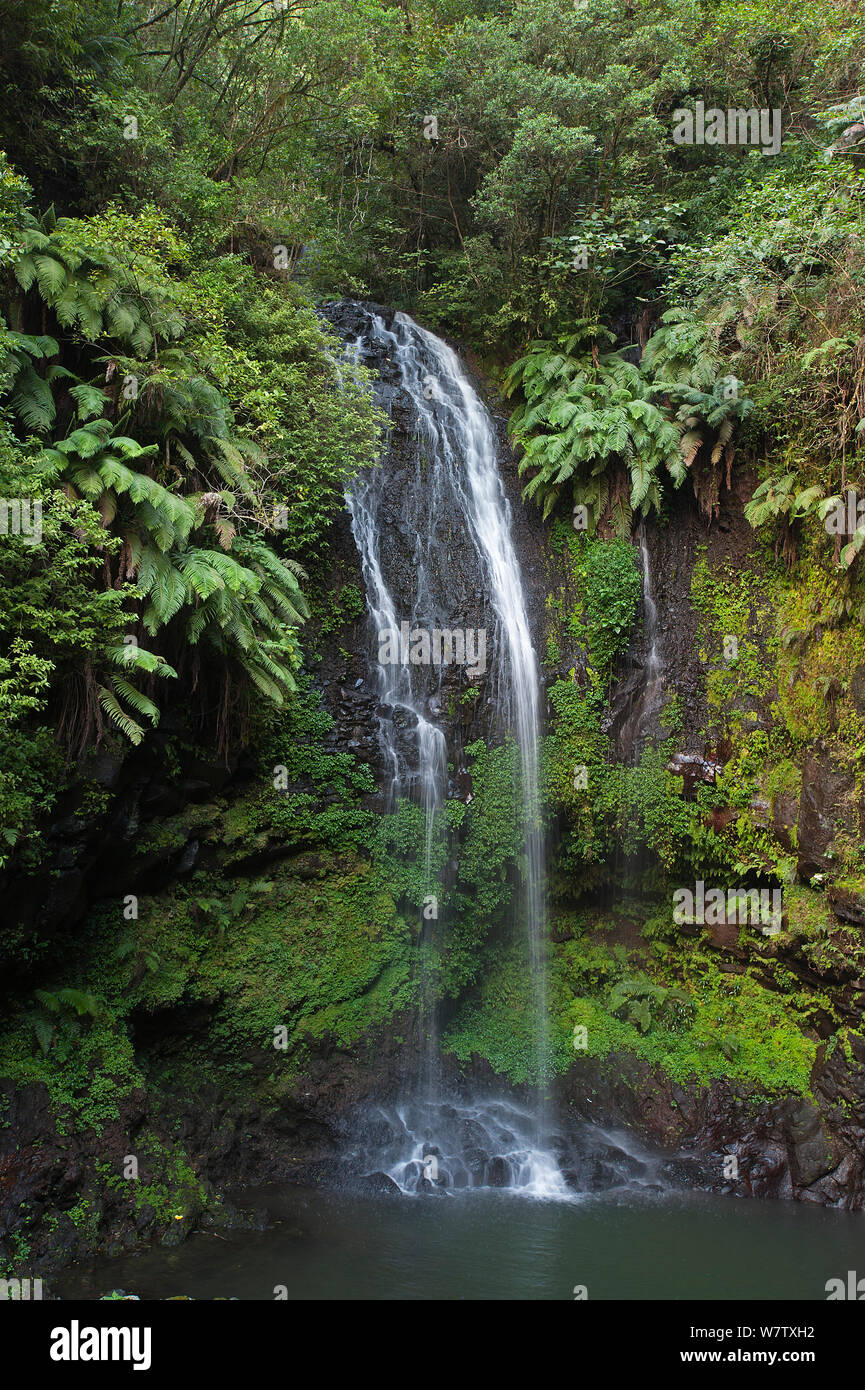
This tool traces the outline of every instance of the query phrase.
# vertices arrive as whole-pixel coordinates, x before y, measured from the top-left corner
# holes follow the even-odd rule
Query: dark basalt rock
[[[850,694],[857,713],[865,716],[865,664],[856,667],[853,672],[850,683]]]
[[[402,1195],[399,1186],[393,1178],[381,1171],[363,1175],[359,1181],[364,1188],[371,1193],[390,1195]]]
[[[628,1056],[616,1056],[603,1063],[590,1059],[560,1082],[561,1105],[582,1111],[589,1091],[592,1104],[583,1113],[605,1124],[628,1124],[646,1143],[672,1152],[660,1175],[683,1180],[684,1184],[744,1196],[780,1198],[837,1205],[853,1210],[865,1210],[865,1041],[858,1039],[852,1062],[837,1047],[828,1058],[821,1047],[811,1080],[816,1103],[800,1099],[750,1103],[735,1097],[720,1078],[704,1088],[678,1086],[646,1064]],[[739,1168],[735,1178],[727,1178],[725,1164],[734,1155]],[[608,1176],[600,1170],[596,1176],[602,1184]]]
[[[487,629],[488,666],[485,673],[471,677],[460,665],[443,666],[430,671],[427,708],[446,736],[448,761],[462,770],[466,745],[480,738],[499,738],[504,734],[495,690],[493,634],[497,625],[486,596],[487,587],[462,509],[445,499],[436,522],[440,542],[431,559],[431,588],[440,595],[440,611],[422,615],[417,620],[428,627]],[[345,300],[323,305],[322,314],[348,342],[364,336],[363,363],[377,374],[379,402],[389,411],[394,422],[380,466],[383,491],[379,512],[386,524],[381,535],[381,562],[392,592],[408,597],[415,592],[417,527],[411,524],[413,509],[426,507],[427,499],[415,484],[423,476],[424,446],[414,427],[414,405],[402,388],[399,370],[383,345],[369,339],[367,310],[378,313],[390,328],[395,312],[372,303],[365,305]],[[383,810],[388,775],[379,744],[377,699],[367,678],[373,661],[377,660],[377,642],[365,615],[343,628],[339,644],[353,655],[348,667],[333,646],[323,654],[316,679],[336,726],[332,737],[335,750],[348,747],[369,764],[382,793],[370,805]],[[492,415],[498,437],[500,474],[512,513],[512,531],[522,570],[536,650],[543,650],[545,629],[546,547],[535,509],[523,502],[515,458],[507,439],[504,416]],[[335,590],[350,582],[363,589],[358,557],[347,512],[339,517],[334,529],[335,569],[332,576]],[[465,797],[471,793],[460,784],[449,787],[449,794]],[[395,719],[398,752],[400,724],[410,716],[401,710]],[[365,685],[353,688],[362,677]]]
[[[509,1185],[512,1177],[510,1164],[507,1159],[497,1154],[487,1161],[484,1178],[486,1185],[493,1187],[505,1187]]]
[[[834,885],[828,885],[826,896],[836,917],[840,920],[860,927],[865,926],[865,895],[860,894]]]
[[[781,793],[775,799],[772,806],[772,829],[775,836],[782,848],[789,852],[794,849],[794,832],[797,825],[799,808],[797,797],[790,793]]]
[[[833,865],[828,853],[835,837],[837,823],[846,821],[851,829],[858,829],[858,818],[847,804],[847,799],[853,787],[852,775],[833,766],[830,757],[824,753],[807,753],[803,767],[798,822],[799,851],[798,874],[806,881],[815,874],[825,872]]]
[[[723,769],[722,764],[710,760],[705,756],[693,753],[675,752],[667,764],[669,771],[683,778],[683,793],[687,799],[692,798],[696,784],[713,785]]]

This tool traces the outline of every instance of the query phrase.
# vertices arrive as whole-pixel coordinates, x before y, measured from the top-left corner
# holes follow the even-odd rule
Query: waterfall
[[[658,736],[657,722],[666,700],[663,664],[659,639],[658,611],[654,595],[650,553],[647,541],[645,522],[641,520],[636,535],[642,578],[643,633],[642,640],[643,658],[633,657],[634,667],[623,688],[625,713],[616,736],[617,755],[622,762],[636,764],[648,739]]]
[[[541,1096],[549,1059],[545,949],[545,864],[539,788],[539,669],[532,641],[521,572],[511,534],[511,511],[499,473],[497,440],[492,420],[453,349],[401,312],[389,324],[374,309],[355,305],[363,320],[349,352],[357,361],[386,355],[387,371],[381,371],[377,397],[396,423],[415,432],[420,443],[413,460],[390,459],[387,468],[371,469],[354,482],[347,499],[375,634],[390,631],[462,627],[484,632],[484,649],[491,652],[490,676],[502,730],[513,732],[519,752],[523,837],[522,897],[531,966],[536,1064]],[[439,813],[448,790],[446,740],[441,724],[441,667],[412,663],[403,645],[398,663],[378,666],[379,732],[388,770],[390,800],[409,793],[425,809],[426,875],[432,891]],[[559,1191],[555,1161],[538,1149],[545,1120],[541,1103],[533,1117],[533,1142],[521,1127],[523,1158],[508,1160],[515,1185]],[[472,595],[473,614],[452,612],[453,592]],[[401,561],[397,536],[413,545],[411,567]],[[423,1154],[423,1142],[400,1116],[416,1150],[410,1161]],[[440,1099],[431,1093],[421,1098],[428,1107]],[[492,619],[492,642],[487,641],[486,623]],[[495,1183],[502,1186],[502,1165]]]
[[[641,523],[638,536],[643,576],[644,636],[647,647],[646,662],[646,685],[656,680],[660,670],[657,636],[657,609],[654,599],[650,558],[646,539],[645,526]]]
[[[444,733],[426,716],[423,697],[411,687],[413,671],[406,652],[402,660],[390,664],[374,663],[378,684],[380,742],[385,752],[389,773],[389,803],[392,807],[398,797],[416,790],[425,814],[425,869],[427,881],[431,880],[432,841],[435,812],[442,799],[446,766]],[[382,474],[372,470],[352,491],[347,499],[352,520],[352,530],[360,555],[368,608],[375,632],[398,631],[406,615],[397,612],[395,598],[384,579],[380,550]],[[429,547],[432,536],[417,534],[417,587],[410,616],[412,628],[432,606],[423,551]],[[413,763],[409,761],[397,735],[399,724],[394,721],[394,712],[400,711],[414,730],[415,754]]]

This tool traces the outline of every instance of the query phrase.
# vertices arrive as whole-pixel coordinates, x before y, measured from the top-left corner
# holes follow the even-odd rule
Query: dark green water
[[[151,1300],[184,1294],[197,1299],[227,1298],[273,1300],[275,1285],[286,1286],[289,1299],[434,1300],[572,1300],[575,1285],[586,1285],[589,1299],[759,1299],[826,1300],[825,1281],[853,1269],[865,1276],[865,1216],[787,1202],[762,1202],[697,1194],[653,1197],[603,1194],[565,1202],[537,1201],[506,1191],[481,1190],[448,1197],[381,1198],[284,1188],[245,1193],[239,1202],[266,1204],[275,1224],[265,1232],[195,1236],[181,1247],[72,1268],[56,1287],[63,1298],[94,1298],[117,1286]]]

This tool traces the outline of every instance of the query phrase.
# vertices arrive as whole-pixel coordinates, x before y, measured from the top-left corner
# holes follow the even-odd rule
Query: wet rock
[[[818,1111],[812,1104],[804,1103],[791,1114],[789,1125],[791,1178],[796,1186],[807,1187],[834,1169],[839,1159],[827,1134]]]
[[[379,1150],[383,1149],[394,1142],[398,1136],[398,1131],[394,1124],[384,1115],[375,1115],[365,1120],[363,1139],[370,1149]]]
[[[808,881],[813,874],[826,872],[832,862],[829,854],[836,832],[836,823],[852,820],[847,799],[853,787],[853,775],[834,767],[828,755],[808,752],[803,767],[798,822],[799,851],[798,870],[800,877]]]
[[[184,1242],[190,1232],[190,1225],[184,1219],[176,1219],[168,1226],[161,1239],[160,1244],[165,1247],[172,1248],[178,1246]]]
[[[200,845],[198,839],[193,839],[188,844],[176,863],[174,870],[178,877],[183,877],[191,873],[198,859]]]
[[[735,923],[711,923],[705,922],[705,929],[710,943],[714,948],[734,955],[743,959],[746,953],[739,947],[739,926]]]
[[[840,920],[860,927],[865,926],[865,895],[834,885],[829,885],[826,892],[826,896],[836,917]]]
[[[671,1185],[684,1188],[706,1188],[711,1184],[705,1165],[693,1157],[678,1155],[665,1161],[660,1168],[660,1176]]]
[[[484,1178],[485,1184],[492,1187],[506,1187],[510,1185],[512,1178],[512,1172],[510,1164],[504,1156],[496,1155],[489,1159],[485,1167]]]
[[[668,771],[683,778],[683,794],[687,800],[692,798],[696,784],[714,785],[717,777],[722,768],[720,764],[708,760],[701,755],[696,753],[676,752],[667,763]]]
[[[785,850],[792,851],[794,847],[794,840],[793,833],[796,827],[798,818],[798,798],[794,793],[779,793],[772,804],[772,830],[779,842]]]
[[[857,713],[865,716],[865,663],[855,668],[851,678],[849,692]]]
[[[752,821],[756,824],[763,827],[767,827],[770,823],[772,813],[770,803],[764,799],[759,797],[752,799],[749,805]]]
[[[489,1154],[486,1150],[476,1146],[470,1145],[463,1148],[463,1158],[477,1185],[483,1182]]]
[[[390,1195],[401,1195],[401,1189],[394,1179],[388,1174],[379,1170],[361,1176],[360,1182],[364,1189],[371,1193]]]
[[[417,1191],[426,1195],[444,1196],[447,1184],[443,1178],[434,1182],[423,1176],[419,1181],[417,1187]]]
[[[621,1185],[622,1180],[621,1176],[611,1164],[600,1161],[596,1161],[591,1167],[588,1187],[589,1185],[590,1190],[599,1191],[609,1190]]]

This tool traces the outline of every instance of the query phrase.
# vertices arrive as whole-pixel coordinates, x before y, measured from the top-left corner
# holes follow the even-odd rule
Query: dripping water
[[[646,665],[646,687],[651,686],[658,678],[660,666],[657,631],[657,609],[654,599],[650,559],[646,537],[645,526],[641,523],[638,536],[643,578],[644,638],[647,646]]]
[[[635,669],[624,686],[627,702],[627,712],[619,728],[617,736],[617,751],[621,761],[633,764],[638,762],[643,748],[650,737],[657,732],[657,720],[665,701],[665,683],[659,636],[658,612],[654,592],[650,552],[648,547],[645,523],[641,521],[636,534],[636,542],[639,553],[642,578],[642,661],[637,660]]]

